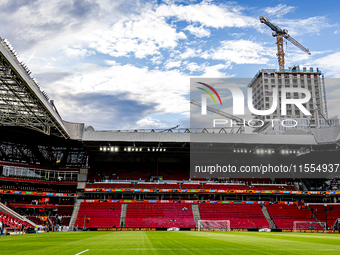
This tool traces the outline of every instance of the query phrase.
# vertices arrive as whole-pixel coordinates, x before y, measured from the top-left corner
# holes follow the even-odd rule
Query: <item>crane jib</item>
[[[266,17],[262,16],[260,16],[259,20],[261,21],[260,22],[266,25],[272,29],[274,31],[273,34],[274,37],[277,37],[277,43],[278,51],[277,56],[280,70],[284,70],[284,54],[285,56],[283,49],[283,38],[287,39],[289,41],[297,47],[309,55],[311,55],[311,54],[308,48],[306,48],[288,34],[288,32],[286,29],[282,29],[276,25],[270,22]]]

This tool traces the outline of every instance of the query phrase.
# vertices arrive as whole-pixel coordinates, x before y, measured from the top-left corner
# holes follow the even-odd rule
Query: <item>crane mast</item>
[[[297,47],[309,55],[311,55],[310,51],[289,35],[287,29],[282,29],[278,26],[270,22],[266,17],[262,16],[260,16],[259,20],[261,21],[260,22],[266,25],[270,28],[271,28],[273,32],[272,35],[277,38],[277,43],[276,41],[277,47],[277,56],[280,70],[284,70],[285,58],[284,53],[283,42],[283,38],[287,39],[289,41]]]

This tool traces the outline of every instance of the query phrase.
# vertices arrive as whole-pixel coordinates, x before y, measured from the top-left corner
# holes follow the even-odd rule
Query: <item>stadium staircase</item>
[[[274,222],[271,217],[268,211],[266,206],[263,204],[262,203],[261,208],[262,210],[264,215],[271,227],[272,228],[274,228],[275,225]]]
[[[69,226],[69,230],[72,231],[73,231],[76,219],[77,219],[78,215],[78,214],[80,207],[81,202],[85,201],[83,200],[77,200],[74,206],[74,207],[70,221]]]
[[[317,221],[322,227],[322,222],[320,220],[316,215],[309,205],[307,207],[312,215]]]
[[[126,223],[126,216],[127,208],[127,204],[122,204],[121,210],[120,223],[120,227],[125,227]]]
[[[1,211],[13,217],[17,218],[22,221],[26,222],[34,226],[37,224],[35,223],[34,222],[19,214],[2,203],[0,201],[0,211]]]
[[[298,182],[294,182],[294,186],[298,192],[300,190],[299,183]]]
[[[307,187],[308,184],[306,179],[299,179],[301,180],[302,188],[303,191],[308,191],[309,189]]]
[[[196,204],[192,204],[192,210],[195,222],[196,229],[197,227],[198,229],[198,223],[201,219],[198,205]]]
[[[49,218],[51,217],[48,217],[48,221],[51,226],[53,226],[54,225],[51,219]]]

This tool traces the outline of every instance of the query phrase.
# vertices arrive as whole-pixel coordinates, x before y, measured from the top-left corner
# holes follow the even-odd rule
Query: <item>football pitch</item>
[[[0,238],[0,254],[51,254],[66,255],[123,254],[310,254],[340,254],[340,234],[292,233],[270,233],[248,232],[200,232],[182,231],[178,232],[152,231],[145,232],[141,231],[131,232],[93,232],[72,232],[36,234],[29,234],[22,236],[6,236]]]

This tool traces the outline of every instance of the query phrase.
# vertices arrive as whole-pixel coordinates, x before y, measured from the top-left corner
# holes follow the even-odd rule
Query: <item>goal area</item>
[[[198,231],[230,231],[230,220],[199,220],[198,223]]]
[[[326,222],[310,221],[294,221],[293,226],[293,232],[297,232],[300,230],[321,230],[326,231]]]

